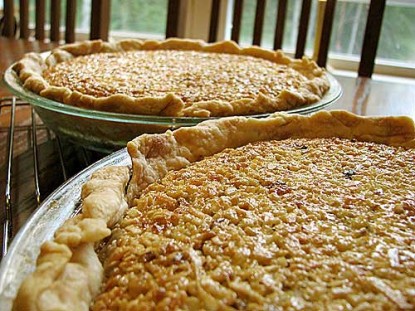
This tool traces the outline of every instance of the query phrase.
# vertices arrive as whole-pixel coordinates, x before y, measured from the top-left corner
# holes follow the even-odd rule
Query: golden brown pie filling
[[[231,40],[208,44],[199,40],[177,39],[168,39],[163,41],[122,40],[118,42],[87,41],[62,46],[56,49],[45,59],[39,54],[28,54],[13,67],[25,87],[43,97],[62,103],[95,110],[134,114],[191,117],[209,117],[259,114],[290,110],[315,103],[322,99],[329,89],[331,82],[324,69],[308,58],[296,59],[289,58],[281,51],[272,51],[253,46],[244,49]]]
[[[104,253],[105,280],[101,292],[95,300],[92,310],[202,309],[207,310],[275,310],[279,308],[293,310],[350,310],[391,310],[412,308],[415,304],[415,196],[415,150],[333,138],[329,139],[293,139],[255,143],[236,149],[229,149],[178,171],[169,172],[160,182],[149,186],[113,232],[113,237]]]
[[[67,87],[73,91],[98,97],[104,97],[119,93],[135,97],[163,97],[170,93],[174,93],[186,103],[215,100],[230,101],[249,98],[254,99],[261,93],[268,96],[272,99],[276,99],[283,89],[295,92],[307,81],[306,77],[292,68],[263,59],[250,56],[229,54],[171,50],[156,50],[154,51],[139,51],[119,53],[103,53],[81,56],[65,62],[60,63],[44,71],[44,78],[53,86]]]

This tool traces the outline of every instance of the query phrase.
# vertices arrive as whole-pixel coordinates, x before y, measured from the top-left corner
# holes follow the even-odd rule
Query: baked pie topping
[[[67,87],[72,90],[97,97],[104,97],[119,93],[135,97],[164,97],[169,93],[173,93],[180,97],[186,104],[210,100],[229,101],[243,99],[254,99],[261,93],[275,100],[283,89],[296,92],[307,82],[307,78],[292,68],[263,59],[250,56],[219,53],[211,53],[191,51],[166,50],[140,51],[117,53],[103,53],[81,56],[65,62],[60,63],[44,71],[44,77],[51,85],[63,87]],[[317,95],[315,101],[319,99]]]
[[[88,41],[60,47],[44,60],[39,54],[29,54],[13,67],[26,88],[39,94],[44,97],[63,103],[91,109],[134,114],[200,117],[249,115],[289,110],[314,103],[321,99],[331,86],[325,71],[310,59],[290,59],[283,52],[266,50],[258,47],[241,48],[236,43],[229,41],[208,44],[194,40],[170,39],[163,41],[151,41],[125,40],[115,43],[96,41]]]
[[[53,238],[41,246],[34,271],[24,279],[13,302],[13,310],[147,310],[151,309],[210,310],[273,310],[277,309],[336,310],[412,310],[415,306],[415,222],[415,127],[412,119],[405,117],[360,117],[344,111],[323,111],[310,115],[276,114],[269,118],[258,119],[237,117],[206,121],[194,127],[180,129],[162,134],[142,135],[127,144],[133,165],[131,179],[128,167],[118,166],[101,168],[82,187],[81,213],[67,220],[55,233]],[[27,254],[30,268],[35,265],[32,250]]]
[[[415,306],[415,237],[415,150],[366,142],[358,142],[337,138],[321,139],[294,139],[260,142],[235,149],[229,149],[178,171],[171,171],[159,182],[149,186],[135,202],[118,227],[113,230],[113,239],[107,248],[104,262],[105,278],[101,293],[95,300],[92,310],[163,309],[221,309],[272,310],[276,306],[289,309],[409,309]]]

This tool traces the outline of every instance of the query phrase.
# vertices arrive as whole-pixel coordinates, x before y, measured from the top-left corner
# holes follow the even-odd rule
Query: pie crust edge
[[[206,121],[194,127],[180,129],[162,134],[145,134],[128,143],[128,151],[132,159],[133,169],[132,178],[128,184],[127,199],[131,204],[145,187],[161,178],[170,170],[177,170],[208,156],[229,148],[233,148],[262,140],[294,138],[320,138],[335,137],[353,139],[409,148],[415,148],[415,124],[410,117],[361,117],[345,111],[321,111],[308,116],[283,114],[279,113],[264,119],[256,119],[241,117],[235,117]],[[46,306],[58,309],[87,310],[94,296],[98,293],[103,276],[102,266],[94,249],[94,245],[110,235],[110,229],[121,217],[127,206],[124,190],[129,178],[128,167],[109,167],[94,173],[82,190],[82,213],[74,218],[67,220],[61,228],[55,233],[54,240],[44,243],[37,261],[36,270],[23,281],[14,303],[13,310],[41,310]]]
[[[123,113],[154,115],[203,117],[241,115],[250,115],[254,110],[256,114],[287,110],[311,104],[321,99],[330,86],[329,81],[323,68],[318,67],[315,62],[305,57],[301,59],[294,59],[287,57],[281,50],[275,51],[268,50],[255,46],[242,48],[233,41],[224,41],[216,43],[208,44],[200,40],[180,39],[173,38],[162,41],[149,40],[143,41],[132,39],[124,40],[114,43],[104,42],[100,40],[88,41],[65,45],[53,50],[45,60],[39,53],[27,53],[23,59],[16,63],[13,68],[22,82],[24,87],[46,98],[71,105],[91,109]],[[196,51],[247,55],[272,61],[278,64],[283,64],[294,69],[303,75],[309,80],[297,91],[283,90],[275,100],[261,93],[255,99],[240,99],[229,102],[214,100],[194,103],[189,107],[185,107],[183,100],[173,93],[169,93],[164,97],[148,97],[136,98],[127,95],[119,94],[98,98],[62,87],[52,86],[42,76],[43,71],[51,66],[78,56],[104,52],[118,52],[138,50],[161,50],[159,49],[191,50]]]

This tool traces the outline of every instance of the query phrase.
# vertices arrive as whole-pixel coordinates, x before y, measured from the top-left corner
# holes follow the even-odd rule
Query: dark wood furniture
[[[370,77],[372,76],[380,33],[386,0],[371,0],[367,20],[360,65],[358,75],[364,77]],[[330,43],[331,34],[337,0],[318,0],[318,4],[324,11],[320,36],[317,40],[319,40],[316,62],[322,67],[326,67]],[[301,58],[304,54],[306,44],[307,34],[310,23],[310,11],[312,0],[302,0],[302,4],[300,16],[295,54],[295,58]],[[286,22],[287,4],[287,0],[279,0],[278,4],[274,37],[274,49],[281,49],[284,37],[284,30]],[[266,0],[256,0],[256,12],[254,26],[253,45],[261,45],[262,34],[266,4]],[[237,42],[239,42],[244,4],[244,0],[235,0],[233,8],[232,30],[231,39]],[[209,40],[211,42],[217,41],[218,18],[221,0],[212,0]]]
[[[358,75],[364,77],[372,77],[386,0],[371,0],[368,14]],[[317,63],[322,67],[326,67],[337,0],[315,0],[324,11],[321,23],[321,31],[317,30],[318,49],[315,54]],[[29,0],[19,0],[19,24],[15,19],[14,15],[15,9],[13,0],[4,0],[4,28],[3,35],[7,37],[15,37],[17,29],[21,40],[30,38],[29,23]],[[36,0],[35,40],[45,41],[45,14],[50,13],[50,24],[49,39],[53,42],[60,42],[60,34],[61,0],[51,0],[50,11],[45,12],[45,0]],[[111,0],[92,0],[91,7],[90,39],[108,39],[111,7]],[[310,11],[312,0],[302,0],[302,4],[298,29],[295,57],[300,59],[304,54],[310,22]],[[180,12],[181,0],[168,0],[166,28],[166,38],[178,36],[178,30],[180,26]],[[274,49],[281,49],[283,43],[287,9],[287,0],[279,0],[278,4],[274,37]],[[65,36],[65,42],[75,42],[76,0],[66,0]],[[266,4],[266,0],[256,0],[256,9],[252,45],[261,45]],[[210,23],[208,41],[213,42],[217,41],[221,3],[224,0],[211,0]],[[244,0],[234,0],[231,39],[237,42],[239,41],[244,4]]]
[[[35,25],[34,34],[32,34],[29,28],[29,0],[19,0],[18,21],[15,17],[15,6],[13,0],[5,0],[4,13],[4,27],[3,36],[11,38],[29,39],[33,38],[38,41],[42,41],[61,42],[61,26],[64,26],[64,42],[71,43],[75,41],[76,12],[77,0],[50,0],[50,8],[48,12],[46,10],[46,0],[36,0],[35,21]],[[92,0],[91,5],[90,17],[91,21],[90,26],[90,39],[100,39],[107,40],[109,31],[110,9],[111,0]],[[45,24],[47,13],[50,17],[50,26],[49,35],[47,36],[45,28]],[[65,25],[61,25],[61,8],[63,2],[65,5]]]

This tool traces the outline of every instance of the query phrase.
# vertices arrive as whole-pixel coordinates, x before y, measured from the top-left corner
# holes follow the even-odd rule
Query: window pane
[[[85,32],[89,33],[90,29],[91,4],[91,0],[77,0],[76,7],[76,26],[75,26],[78,31]]]
[[[254,24],[255,12],[255,5],[256,1],[254,0],[245,0],[243,8],[241,24],[240,41],[242,45],[250,45],[252,41]]]
[[[403,63],[407,66],[413,66],[415,61],[415,41],[412,36],[415,28],[415,1],[409,0],[388,0],[386,6],[377,56],[377,60],[385,60]],[[330,54],[337,57],[358,60],[361,53],[369,5],[369,0],[338,0],[336,8],[330,45]],[[298,33],[298,26],[301,10],[302,0],[287,1],[287,11],[283,42],[283,49],[288,52],[294,52]],[[242,20],[240,44],[249,46],[252,42],[256,5],[256,0],[245,0]],[[262,47],[272,48],[277,14],[278,0],[267,0],[262,40]],[[313,0],[312,4],[309,27],[307,38],[306,55],[312,55],[317,17],[317,0]]]
[[[414,38],[415,24],[415,2],[405,4],[393,3],[387,5],[383,22],[377,56],[379,58],[387,60],[391,60],[405,62],[414,66],[415,58],[415,42]]]
[[[288,52],[294,52],[296,46],[296,42],[298,34],[298,28],[301,11],[302,0],[293,0],[291,1],[287,1],[287,9],[284,30],[283,49]],[[276,24],[278,5],[278,0],[267,0],[266,5],[262,41],[261,45],[266,48],[273,49],[275,28]],[[256,4],[256,0],[244,0],[244,10],[242,18],[241,32],[240,45],[251,45],[252,43]],[[315,31],[314,26],[315,26],[314,22],[316,19],[316,4],[315,0],[312,4],[310,15],[310,24],[307,36],[307,49],[309,50],[307,54],[312,54],[313,41],[312,36],[314,36]]]
[[[147,34],[153,34],[164,35],[166,27],[167,7],[167,0],[155,0],[151,1],[143,0],[127,0],[120,2],[112,1],[111,18],[110,30],[114,31],[131,32]]]
[[[408,1],[393,1],[387,1],[384,15],[379,44],[377,52],[377,60],[405,63],[401,65],[409,65],[415,61],[415,42],[413,39],[413,31],[415,28],[415,3]],[[369,1],[358,1],[344,0],[338,2],[335,18],[330,48],[330,52],[338,54],[339,56],[348,57],[360,58],[363,42],[367,16],[369,7]]]
[[[355,56],[359,57],[361,52],[369,4],[365,3],[353,1],[338,1],[336,8],[330,45],[330,53],[343,54],[343,56]]]

